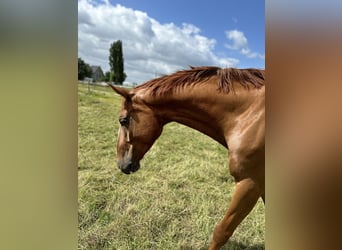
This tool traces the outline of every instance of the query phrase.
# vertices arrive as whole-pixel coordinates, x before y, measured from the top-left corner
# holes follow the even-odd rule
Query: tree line
[[[119,40],[114,42],[110,45],[109,52],[109,59],[110,71],[107,72],[103,74],[102,78],[100,80],[107,82],[113,82],[116,84],[122,85],[125,80],[127,76],[125,72],[124,71],[124,61],[122,49],[122,42],[123,41]],[[86,77],[91,78],[94,72],[89,64],[85,62],[82,58],[78,58],[78,80],[84,80]],[[102,73],[102,69],[100,68],[100,69]]]

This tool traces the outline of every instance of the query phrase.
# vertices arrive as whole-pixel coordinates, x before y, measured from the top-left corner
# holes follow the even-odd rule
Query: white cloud
[[[227,39],[231,41],[233,43],[229,44],[225,44],[225,47],[229,49],[235,50],[239,50],[240,53],[248,58],[258,58],[263,59],[265,58],[264,54],[262,54],[255,52],[251,51],[249,47],[248,46],[248,41],[246,37],[242,31],[236,30],[230,30],[225,32]]]
[[[196,66],[203,65],[214,65],[223,67],[236,66],[239,61],[234,58],[220,57],[214,53],[214,48],[216,44],[216,40],[201,35],[201,30],[192,24],[184,23],[181,27],[171,23],[162,24],[156,20],[148,16],[147,13],[127,8],[121,5],[112,5],[107,1],[102,1],[105,3],[94,3],[90,0],[80,0],[78,3],[78,14],[79,18],[78,27],[78,56],[83,58],[86,62],[92,65],[100,65],[104,71],[108,71],[109,67],[108,60],[110,44],[117,40],[122,40],[125,65],[125,71],[127,75],[127,81],[140,83],[155,77],[156,75],[173,73],[173,71],[186,68],[190,65]]]
[[[240,52],[242,53],[240,54],[242,54],[249,58],[256,58],[265,59],[265,55],[264,54],[256,53],[258,52],[253,52],[248,48],[242,48]]]
[[[226,44],[226,47],[230,49],[240,49],[248,46],[248,42],[246,37],[245,36],[243,32],[236,30],[231,30],[225,32],[228,39],[232,41],[232,44]]]

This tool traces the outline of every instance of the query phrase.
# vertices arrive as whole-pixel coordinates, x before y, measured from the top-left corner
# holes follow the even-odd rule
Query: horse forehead
[[[152,114],[152,112],[144,103],[131,101],[131,102],[124,103],[124,105],[122,105],[121,114],[121,116],[125,116],[129,115],[138,118],[146,117],[150,117]]]
[[[121,111],[124,112],[131,112],[135,110],[133,109],[137,107],[137,104],[131,100],[124,99],[122,102],[122,103],[121,107],[122,105]]]

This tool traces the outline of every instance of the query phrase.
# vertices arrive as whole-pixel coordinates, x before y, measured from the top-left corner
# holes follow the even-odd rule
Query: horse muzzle
[[[139,162],[131,161],[126,162],[118,161],[118,166],[121,171],[126,174],[130,174],[135,172],[140,168],[140,164]]]

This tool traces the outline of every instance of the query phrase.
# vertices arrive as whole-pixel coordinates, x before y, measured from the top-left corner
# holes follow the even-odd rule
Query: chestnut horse
[[[252,209],[260,196],[265,203],[265,175],[264,171],[265,159],[265,91],[264,80],[266,71],[257,69],[245,69],[209,67],[192,67],[188,70],[179,71],[173,74],[154,79],[132,89],[121,88],[110,85],[113,90],[124,98],[119,120],[121,125],[119,130],[117,146],[117,156],[118,166],[126,175],[138,170],[140,166],[139,162],[162,132],[163,126],[169,122],[175,121],[197,130],[209,136],[227,148],[229,152],[228,160],[230,173],[234,178],[236,183],[233,196],[225,215],[222,220],[216,227],[209,248],[211,250],[216,250],[225,244],[236,228]]]

